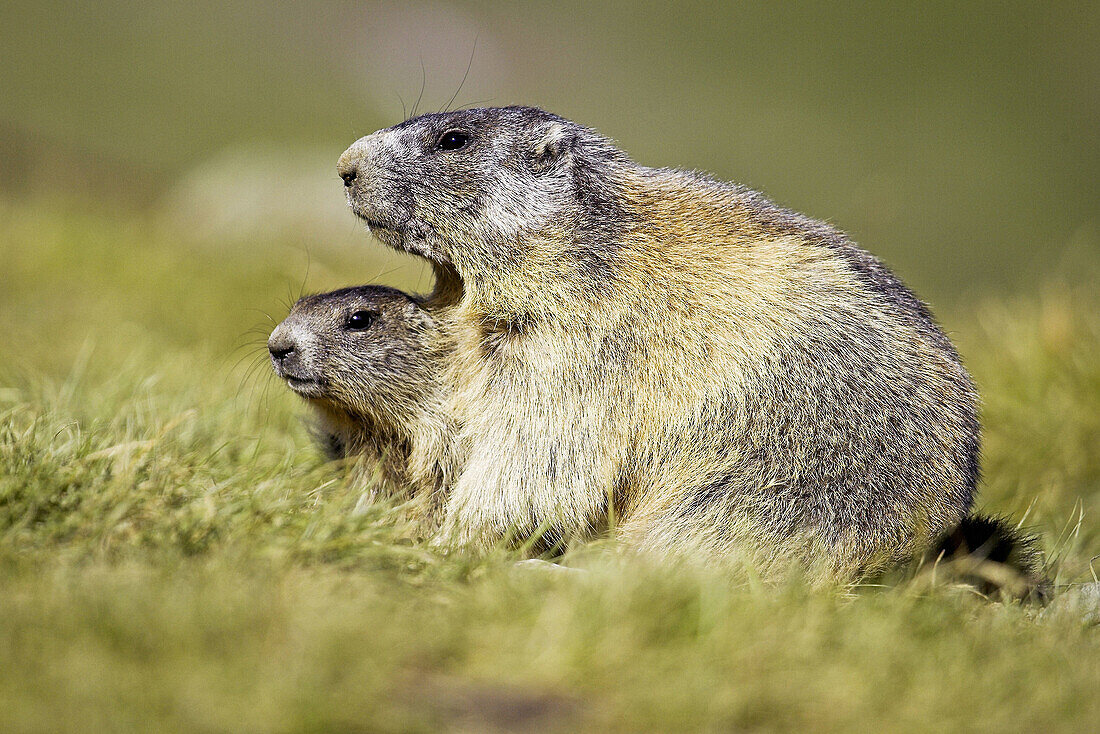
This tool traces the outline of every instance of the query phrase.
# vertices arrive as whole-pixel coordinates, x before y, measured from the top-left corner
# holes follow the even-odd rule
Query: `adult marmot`
[[[881,264],[830,226],[776,206],[756,192],[690,172],[640,166],[596,132],[536,108],[508,107],[424,115],[357,140],[339,159],[350,207],[385,244],[430,260],[438,276],[436,303],[445,305],[456,343],[453,393],[446,411],[461,422],[458,475],[447,500],[445,530],[460,542],[483,546],[511,534],[548,530],[553,538],[585,536],[614,518],[620,534],[638,547],[742,557],[764,570],[795,560],[817,565],[829,577],[844,580],[911,558],[968,514],[978,477],[979,443],[976,391],[955,350],[922,303]]]

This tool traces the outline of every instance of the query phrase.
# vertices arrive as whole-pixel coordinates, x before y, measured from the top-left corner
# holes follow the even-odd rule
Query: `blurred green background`
[[[478,731],[1100,731],[1100,615],[1082,591],[1100,570],[1100,197],[1100,5],[1036,3],[477,3],[41,2],[4,0],[0,10],[0,731],[473,732]],[[978,507],[1025,524],[1048,555],[1059,597],[1048,609],[992,603],[927,567],[883,587],[820,594],[792,585],[769,586],[578,553],[582,575],[525,572],[507,554],[478,559],[413,544],[383,504],[373,505],[362,483],[314,449],[300,401],[271,375],[264,341],[299,292],[374,281],[411,289],[429,288],[423,264],[385,251],[348,212],[334,162],[350,142],[411,112],[443,107],[532,103],[600,129],[643,164],[697,168],[763,190],[778,202],[839,226],[892,267],[934,307],[983,393],[984,475]]]
[[[257,264],[288,259],[304,278],[306,258],[355,250],[363,269],[347,273],[349,281],[372,277],[394,260],[364,236],[345,209],[333,164],[344,147],[358,136],[400,120],[419,98],[421,110],[439,109],[456,93],[468,63],[471,70],[453,104],[535,104],[597,128],[645,164],[696,168],[761,189],[778,202],[839,226],[886,261],[933,304],[990,289],[1015,289],[1043,274],[1070,272],[1097,252],[1100,200],[1100,5],[1094,3],[597,3],[351,2],[265,3],[244,1],[172,3],[106,0],[94,3],[6,1],[0,24],[0,188],[7,199],[69,195],[107,207],[140,208],[193,238],[253,246]],[[407,265],[382,280],[415,287],[420,265]]]

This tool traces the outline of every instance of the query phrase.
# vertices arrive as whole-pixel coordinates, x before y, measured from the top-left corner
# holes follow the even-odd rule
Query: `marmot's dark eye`
[[[369,328],[378,318],[378,314],[370,311],[356,311],[349,316],[345,323],[345,328],[351,330],[361,330]]]
[[[444,133],[440,138],[437,145],[440,150],[449,151],[457,150],[465,146],[469,140],[469,136],[464,132],[457,130],[451,130]]]

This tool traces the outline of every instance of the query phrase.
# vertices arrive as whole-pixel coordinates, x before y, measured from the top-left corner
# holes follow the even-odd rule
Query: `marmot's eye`
[[[451,151],[460,149],[468,143],[470,137],[465,133],[458,130],[451,130],[444,133],[439,139],[437,146],[440,150]]]
[[[379,314],[375,312],[367,311],[356,311],[349,316],[346,321],[344,327],[349,330],[361,330],[369,328],[377,319]]]

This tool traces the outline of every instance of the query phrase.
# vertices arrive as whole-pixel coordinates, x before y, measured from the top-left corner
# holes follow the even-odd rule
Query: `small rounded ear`
[[[543,130],[534,147],[534,167],[538,173],[549,169],[568,157],[572,149],[575,137],[564,125],[555,122],[550,124]]]
[[[410,301],[405,304],[404,310],[405,316],[408,323],[418,325],[425,328],[434,326],[434,320],[430,313],[424,309],[422,305],[414,301]]]

